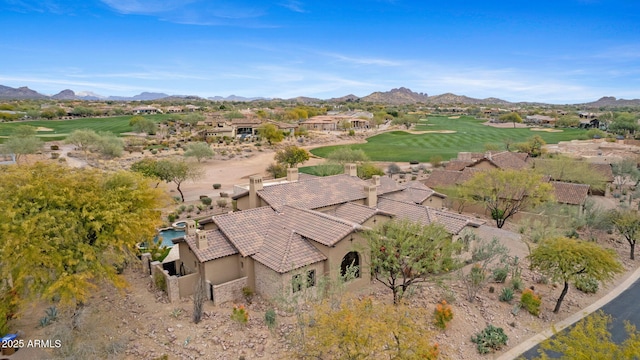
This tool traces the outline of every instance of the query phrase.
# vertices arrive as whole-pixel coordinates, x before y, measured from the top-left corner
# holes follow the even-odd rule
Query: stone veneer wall
[[[217,285],[213,285],[214,300],[214,304],[217,305],[230,301],[234,301],[242,298],[243,294],[242,289],[247,286],[247,277],[243,277],[238,279]]]

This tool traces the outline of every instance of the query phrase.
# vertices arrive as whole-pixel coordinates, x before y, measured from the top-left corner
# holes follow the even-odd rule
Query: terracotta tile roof
[[[444,195],[437,193],[433,190],[429,189],[420,189],[409,187],[405,189],[405,190],[388,194],[384,194],[383,197],[390,199],[398,200],[407,202],[411,202],[417,204],[421,204],[427,199],[435,194],[442,196]]]
[[[396,181],[391,178],[385,176],[381,176],[380,179],[380,184],[377,188],[377,194],[379,195],[391,192],[393,192],[402,190],[407,187],[399,185]]]
[[[425,185],[431,188],[442,188],[452,186],[456,184],[462,173],[463,172],[457,171],[439,169],[435,169],[425,181]]]
[[[510,169],[519,170],[524,169],[530,167],[528,163],[515,153],[507,151],[497,153],[493,153],[489,152],[486,156],[489,160],[493,162],[498,168],[503,169]]]
[[[456,179],[456,184],[461,184],[469,180],[476,174],[481,171],[485,171],[484,170],[466,167],[463,171],[460,172],[460,176]]]
[[[590,163],[590,167],[595,171],[599,172],[605,176],[607,182],[613,182],[614,178],[614,177],[611,165],[607,163]]]
[[[270,205],[277,210],[283,206],[288,205],[300,208],[309,209],[315,209],[327,206],[363,199],[365,198],[364,186],[370,184],[360,179],[345,174],[333,175],[335,176],[320,177],[288,183],[266,186],[261,190],[258,191],[258,195]]]
[[[197,244],[196,235],[185,235],[184,238],[186,242],[200,262],[205,262],[231,255],[238,254],[238,250],[231,244],[219,230],[206,230],[207,247],[204,249],[198,249]]]
[[[327,260],[325,256],[307,240],[293,230],[283,226],[278,226],[274,224],[269,230],[262,243],[263,244],[259,252],[253,256],[254,259],[275,271],[279,273],[285,273],[320,261]]]
[[[351,233],[360,229],[360,224],[316,211],[298,208],[286,206],[281,209],[277,219],[279,225],[293,230],[306,238],[327,246],[332,246]]]
[[[400,219],[406,219],[428,225],[432,223],[437,223],[443,225],[448,232],[452,234],[457,234],[467,226],[472,226],[476,227],[484,223],[484,221],[476,219],[463,215],[441,210],[437,210],[432,208],[411,203],[383,198],[378,201],[378,208],[386,212],[394,215]]]
[[[562,182],[552,181],[551,184],[553,188],[555,196],[557,202],[562,203],[575,205],[579,205],[584,203],[587,199],[588,193],[590,186],[585,184],[579,184]]]
[[[460,171],[466,167],[469,166],[473,165],[476,161],[472,161],[458,160],[454,159],[449,161],[446,165],[444,169],[447,170]]]
[[[270,223],[276,219],[277,215],[274,210],[269,207],[258,207],[260,208],[251,209],[213,217],[215,223],[223,233],[239,251],[242,256],[249,256],[254,254],[259,250],[262,245],[262,241]]]
[[[364,205],[353,203],[346,203],[338,206],[332,211],[328,213],[338,218],[339,218],[359,224],[361,224],[376,214],[376,209]]]

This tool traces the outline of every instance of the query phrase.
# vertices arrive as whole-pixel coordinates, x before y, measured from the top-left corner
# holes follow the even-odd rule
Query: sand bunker
[[[534,131],[551,132],[555,133],[556,132],[562,132],[564,131],[559,129],[543,128],[532,128],[529,130]]]
[[[39,132],[48,132],[53,131],[55,130],[50,128],[44,127],[37,127],[36,131]]]
[[[412,134],[426,134],[431,133],[446,134],[450,134],[455,133],[458,131],[446,130],[433,130],[429,131],[403,131]]]
[[[459,116],[452,116],[448,117],[448,119],[458,119],[461,117]]]

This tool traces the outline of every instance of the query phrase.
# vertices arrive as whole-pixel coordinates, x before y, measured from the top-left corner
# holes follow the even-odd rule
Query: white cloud
[[[285,2],[280,4],[281,6],[286,8],[294,12],[303,13],[308,12],[303,9],[303,4],[299,1],[293,0],[289,0]]]

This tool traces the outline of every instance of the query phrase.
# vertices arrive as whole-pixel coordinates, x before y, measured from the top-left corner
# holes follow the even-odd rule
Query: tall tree
[[[564,285],[553,312],[557,313],[568,291],[569,283],[576,281],[580,276],[588,277],[602,282],[611,279],[614,275],[623,271],[622,265],[617,261],[615,252],[604,249],[596,243],[560,237],[543,240],[538,246],[533,249],[528,257],[530,261],[530,267],[548,276],[554,281],[562,281]]]
[[[297,167],[298,164],[301,164],[308,160],[310,156],[308,151],[302,148],[298,147],[294,145],[289,145],[282,149],[277,151],[274,158],[275,161],[281,164],[285,164],[289,167]]]
[[[86,168],[82,169],[47,163],[39,163],[23,167],[6,167],[0,172],[0,239],[0,278],[10,280],[6,285],[10,288],[0,298],[5,306],[8,302],[23,305],[33,300],[58,298],[64,304],[80,304],[88,298],[95,287],[103,281],[119,286],[124,285],[124,279],[118,275],[117,267],[124,263],[135,248],[136,243],[150,240],[161,221],[159,208],[163,206],[165,197],[161,191],[152,188],[142,176],[123,171],[108,173]],[[0,316],[0,327],[6,318]]]
[[[553,198],[551,185],[543,180],[542,175],[537,174],[530,170],[507,170],[496,169],[487,171],[480,171],[469,180],[461,185],[459,194],[466,200],[478,203],[484,204],[498,228],[502,228],[507,220],[522,210],[536,206]]]
[[[72,132],[65,140],[66,143],[75,145],[77,148],[83,152],[85,156],[85,161],[88,157],[88,152],[99,143],[100,137],[94,130],[88,129],[77,129]]]
[[[214,155],[214,151],[212,150],[210,145],[205,142],[194,142],[187,145],[184,155],[186,157],[195,157],[199,163],[203,159],[210,158]]]
[[[523,121],[520,115],[516,112],[511,112],[509,113],[500,115],[498,120],[504,123],[508,122],[512,122],[515,129],[517,123],[522,123]]]
[[[258,134],[263,138],[268,141],[269,144],[278,143],[284,139],[284,135],[282,131],[280,131],[276,125],[268,123],[261,125],[258,129]]]
[[[426,225],[405,220],[398,221],[394,220],[385,223],[372,230],[365,232],[371,252],[371,265],[375,279],[392,290],[394,304],[398,304],[403,296],[412,285],[426,281],[428,276],[452,271],[459,265],[454,258],[456,251],[460,248],[458,243],[453,242],[452,237],[441,225],[434,224]]]
[[[580,321],[573,327],[565,331],[555,332],[554,336],[541,343],[538,351],[541,356],[534,360],[542,360],[550,359],[547,350],[553,354],[561,354],[561,357],[553,356],[554,359],[567,360],[583,359],[588,360],[637,359],[640,352],[640,334],[636,328],[625,320],[625,328],[627,336],[624,342],[618,343],[613,340],[610,330],[612,319],[609,315],[600,310]]]
[[[4,152],[15,154],[16,160],[19,163],[25,156],[35,154],[42,149],[43,144],[41,140],[36,137],[36,128],[28,125],[20,125],[14,129],[12,134],[3,145]]]
[[[165,159],[158,161],[157,166],[158,177],[168,183],[174,183],[181,197],[182,202],[185,201],[183,192],[181,186],[186,180],[194,180],[200,178],[203,174],[201,169],[181,160]]]
[[[630,244],[630,259],[635,260],[635,246],[640,235],[640,215],[635,211],[626,209],[613,212],[612,217],[614,227],[625,239]]]

